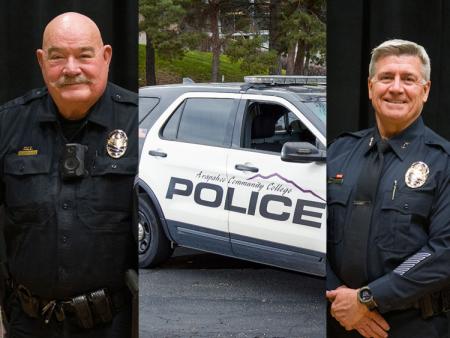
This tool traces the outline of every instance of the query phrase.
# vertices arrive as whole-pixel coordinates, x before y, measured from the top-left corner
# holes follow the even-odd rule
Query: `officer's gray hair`
[[[430,81],[430,74],[431,70],[430,59],[424,47],[416,43],[410,41],[398,39],[391,39],[393,40],[388,40],[382,43],[378,46],[373,49],[371,59],[369,66],[369,77],[371,80],[374,76],[376,71],[375,68],[376,62],[381,58],[394,55],[395,56],[405,55],[416,56],[419,58],[422,64],[422,75],[426,81]]]

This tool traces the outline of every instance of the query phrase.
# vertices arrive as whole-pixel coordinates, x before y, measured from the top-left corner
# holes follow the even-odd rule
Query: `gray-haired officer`
[[[5,215],[4,233],[5,237],[9,290],[4,305],[7,321],[7,332],[11,338],[60,337],[129,337],[131,333],[131,296],[125,285],[125,271],[137,265],[137,258],[131,225],[133,185],[138,163],[137,144],[137,95],[108,82],[108,73],[112,52],[111,46],[103,44],[100,32],[92,19],[77,13],[65,13],[51,20],[44,30],[42,48],[37,50],[37,58],[41,68],[46,87],[32,91],[0,107],[0,205],[4,205]]]
[[[424,48],[413,42],[401,40],[388,40],[373,50],[369,70],[368,88],[376,119],[375,128],[344,134],[331,145],[328,152],[328,248],[327,297],[331,302],[328,326],[330,337],[383,337],[414,338],[449,337],[447,312],[450,308],[450,183],[449,143],[425,126],[420,115],[430,89],[430,60]]]

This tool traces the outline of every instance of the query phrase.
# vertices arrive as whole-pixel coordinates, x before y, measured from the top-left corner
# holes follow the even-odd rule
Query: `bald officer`
[[[112,47],[103,43],[99,29],[91,19],[78,13],[64,13],[50,21],[44,30],[42,46],[36,53],[46,87],[34,90],[0,107],[0,203],[5,209],[4,235],[7,249],[8,293],[4,306],[7,319],[7,332],[13,338],[50,337],[130,337],[130,295],[125,285],[124,276],[126,270],[136,266],[137,257],[131,230],[132,201],[132,187],[138,164],[137,143],[137,95],[108,82],[108,72],[112,54]]]

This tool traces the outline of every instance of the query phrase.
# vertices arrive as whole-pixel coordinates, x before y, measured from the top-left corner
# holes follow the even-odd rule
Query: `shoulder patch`
[[[138,97],[137,93],[132,92],[118,86],[111,83],[109,83],[110,89],[111,98],[115,101],[117,102],[138,105]]]
[[[26,104],[29,102],[42,97],[46,95],[47,93],[47,89],[48,88],[44,87],[42,88],[34,89],[28,92],[24,95],[14,99],[0,106],[0,111],[21,105]]]
[[[441,149],[449,155],[450,155],[450,143],[445,139],[432,130],[427,127],[426,127],[424,135],[424,143],[431,146],[436,147]]]

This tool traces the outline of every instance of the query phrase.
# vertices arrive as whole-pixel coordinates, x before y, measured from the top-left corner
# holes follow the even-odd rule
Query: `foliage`
[[[188,77],[197,82],[210,82],[211,64],[212,57],[210,52],[188,51],[180,58],[169,60],[156,54],[156,63],[158,84],[180,83],[183,77]],[[253,73],[244,73],[240,67],[240,62],[236,63],[232,61],[226,55],[221,55],[221,72],[226,82],[242,82],[245,75],[250,75]],[[145,45],[139,45],[139,86],[145,85]]]
[[[225,74],[223,60],[228,60],[219,54],[224,54],[233,62],[238,62],[241,71],[247,74],[267,73],[268,69],[275,69],[277,65],[283,64],[290,69],[290,74],[302,74],[309,68],[309,64],[320,65],[325,64],[326,26],[326,0],[140,0],[139,10],[141,18],[140,27],[147,35],[147,39],[157,51],[158,65],[162,65],[161,60],[171,63],[184,58],[191,51],[210,51],[209,77],[205,80],[220,79],[222,74]],[[269,38],[269,49],[265,48],[263,42]],[[152,57],[151,63],[156,62]]]
[[[325,0],[286,0],[283,7],[281,24],[282,32],[280,35],[280,40],[283,46],[283,51],[288,52],[289,48],[298,43],[306,48],[313,55],[317,54],[324,56],[325,52],[326,38],[325,15]]]
[[[244,11],[251,19],[249,25],[242,30],[255,34],[250,38],[233,38],[232,42],[228,42],[225,52],[232,60],[239,60],[243,70],[262,70],[275,65],[278,61],[278,57],[290,57],[298,64],[296,69],[297,73],[302,72],[304,66],[308,67],[310,60],[315,64],[324,64],[325,60],[326,31],[325,26],[326,13],[325,0],[257,0]],[[263,40],[259,33],[264,29],[272,28],[277,32],[269,34],[269,52],[265,52],[263,48]],[[276,13],[271,12],[276,4]]]
[[[139,4],[140,20],[140,30],[146,32],[147,38],[159,52],[159,55],[168,59],[178,58],[182,57],[187,50],[198,43],[199,35],[191,32],[186,32],[182,30],[180,24],[187,13],[184,7],[189,1],[185,0],[140,0]]]
[[[276,61],[277,55],[275,51],[269,51],[265,50],[261,47],[263,43],[263,38],[260,36],[253,36],[250,38],[243,38],[234,40],[229,43],[225,53],[233,62],[240,62],[240,67],[243,72],[250,74],[265,74],[270,66]]]

